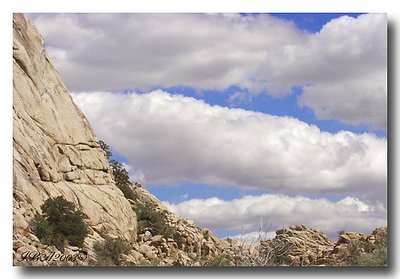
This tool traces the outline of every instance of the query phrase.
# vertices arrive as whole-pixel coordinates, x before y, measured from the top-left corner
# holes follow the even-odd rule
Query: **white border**
[[[77,277],[103,278],[112,275],[125,276],[130,278],[159,277],[211,277],[241,277],[246,276],[262,277],[269,276],[290,277],[290,275],[275,273],[270,275],[268,270],[253,273],[250,269],[246,274],[232,270],[215,273],[195,271],[195,273],[182,270],[182,272],[169,272],[163,271],[152,274],[140,272],[112,272],[80,272],[76,274],[73,269],[69,272],[61,269],[57,272],[46,273],[42,272],[33,273],[17,267],[12,267],[12,185],[12,53],[12,12],[147,12],[279,12],[383,12],[388,13],[388,21],[394,31],[395,46],[399,47],[398,25],[400,9],[396,5],[397,1],[389,0],[337,0],[333,1],[321,0],[277,0],[273,1],[259,0],[203,0],[199,1],[179,0],[145,0],[141,1],[125,0],[99,1],[77,0],[56,1],[52,0],[3,0],[0,4],[0,32],[1,36],[0,53],[1,68],[0,77],[1,99],[0,103],[1,123],[0,150],[0,179],[1,199],[0,203],[1,223],[0,269],[2,278],[43,277],[55,277],[66,278],[70,275]],[[295,277],[352,277],[375,277],[380,275],[367,270],[361,273],[346,273],[329,270],[325,273],[311,273],[297,270]],[[397,252],[395,252],[392,271],[385,274],[389,277],[398,276],[398,261]],[[398,111],[399,103],[399,97],[391,97],[396,100],[395,111],[391,116],[395,119],[399,119]],[[392,162],[395,173],[398,166],[399,150],[395,148],[396,153]],[[398,218],[397,205],[391,207],[396,212],[390,212],[392,221]],[[396,59],[394,69],[397,74],[399,61],[399,55],[395,54]],[[398,181],[396,173],[391,186],[397,187]],[[392,233],[398,232],[398,223],[393,222],[396,228],[391,228]],[[391,201],[398,201],[398,189],[391,192],[397,195]],[[395,241],[397,245],[390,247],[394,250],[399,252],[398,241]],[[394,131],[399,132],[398,120]],[[391,74],[391,78],[396,78],[396,74]],[[392,92],[393,96],[399,92]],[[394,241],[397,236],[393,236]]]

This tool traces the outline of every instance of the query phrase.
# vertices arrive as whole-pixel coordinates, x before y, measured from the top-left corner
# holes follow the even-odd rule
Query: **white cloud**
[[[145,182],[145,178],[144,174],[141,170],[130,165],[125,163],[122,163],[123,167],[125,168],[128,173],[131,180],[139,183],[143,183]]]
[[[74,100],[81,108],[89,119],[99,138],[111,145],[114,150],[128,159],[130,165],[141,170],[149,184],[173,184],[185,181],[207,184],[235,186],[245,188],[259,188],[281,193],[338,194],[348,195],[374,201],[379,200],[385,203],[386,197],[386,141],[371,134],[356,134],[344,131],[334,134],[322,132],[316,127],[289,117],[278,117],[256,112],[209,105],[202,101],[180,95],[172,95],[158,90],[147,94],[121,94],[104,92],[72,94]]]
[[[361,15],[355,18],[344,16],[327,23],[319,33],[311,34],[298,29],[293,23],[268,15],[253,16],[190,14],[46,14],[42,15],[31,15],[51,48],[50,53],[67,84],[73,91],[114,90],[163,87],[183,85],[201,89],[213,89],[222,90],[234,85],[248,90],[254,94],[267,90],[270,95],[281,96],[291,92],[294,85],[303,87],[306,91],[300,98],[300,104],[312,108],[318,117],[325,119],[337,119],[350,124],[364,123],[386,129],[386,14],[371,14]]]
[[[247,243],[257,246],[261,241],[267,241],[265,240],[273,239],[276,235],[277,234],[273,231],[254,231],[252,232],[242,233],[232,236],[228,236],[232,239],[240,242]]]
[[[378,203],[372,204],[367,204],[353,197],[348,197],[337,202],[333,202],[324,198],[316,199],[312,199],[300,196],[294,196],[265,194],[258,196],[245,196],[241,198],[226,201],[218,198],[200,199],[194,199],[175,204],[164,202],[172,211],[184,217],[195,221],[200,226],[209,228],[213,230],[227,230],[246,231],[238,236],[258,236],[257,231],[260,227],[260,220],[263,219],[268,222],[266,229],[271,224],[271,231],[284,227],[297,224],[304,224],[309,227],[319,229],[332,237],[336,235],[339,230],[354,231],[366,233],[371,233],[374,228],[386,225],[386,211],[382,204]],[[272,237],[271,233],[265,236]],[[265,226],[261,226],[262,230]]]
[[[358,211],[361,212],[366,212],[370,211],[370,206],[356,198],[350,197],[346,197],[338,202],[337,204],[341,205],[352,206],[356,206]]]

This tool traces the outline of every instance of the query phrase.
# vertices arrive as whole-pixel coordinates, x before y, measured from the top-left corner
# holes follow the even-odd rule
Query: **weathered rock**
[[[160,245],[161,243],[165,243],[166,241],[166,239],[161,235],[156,235],[152,237],[151,240],[151,244],[152,246],[156,246],[156,247]]]
[[[260,242],[259,253],[272,255],[269,264],[300,266],[311,265],[319,265],[324,262],[325,256],[332,251],[335,245],[331,239],[321,232],[317,230],[311,229],[304,225],[299,225],[281,229],[276,231],[276,236],[274,239]]]
[[[47,198],[61,196],[72,202],[87,216],[86,221],[90,225],[91,231],[104,229],[111,234],[117,235],[130,244],[136,240],[136,217],[129,204],[115,184],[108,170],[108,166],[103,150],[99,147],[98,142],[88,121],[79,109],[73,102],[65,86],[46,53],[43,40],[32,23],[21,14],[15,14],[13,18],[13,78],[14,93],[13,110],[14,194],[13,210],[14,220],[14,240],[20,239],[16,245],[17,251],[23,246],[30,247],[28,243],[21,243],[20,236],[31,232],[27,223],[38,213],[42,213],[40,207]]]
[[[150,260],[156,258],[157,256],[157,249],[153,246],[151,246],[147,244],[144,243],[139,246],[139,250],[138,252],[142,254],[145,258],[150,259]]]
[[[132,188],[138,198],[138,202],[143,204],[148,203],[152,204],[157,211],[162,212],[165,216],[166,224],[176,231],[173,239],[171,236],[157,235],[154,236],[148,231],[138,236],[138,243],[144,243],[152,247],[156,248],[157,255],[164,257],[163,265],[173,264],[184,265],[193,265],[199,257],[208,256],[211,258],[222,253],[229,248],[229,243],[219,238],[208,229],[201,229],[197,227],[193,221],[183,219],[170,211],[154,196],[146,190],[143,186],[138,183],[134,183]],[[143,254],[145,259],[152,260],[154,256],[152,252],[144,251],[147,246],[143,246],[139,252]],[[165,260],[166,258],[173,259],[173,261]]]

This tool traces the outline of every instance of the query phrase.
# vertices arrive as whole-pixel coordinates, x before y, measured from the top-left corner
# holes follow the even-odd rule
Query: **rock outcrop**
[[[382,246],[386,247],[387,243],[387,227],[379,228],[375,229],[370,236],[361,233],[351,232],[341,232],[337,242],[335,243],[321,231],[309,228],[304,225],[296,225],[276,231],[276,238],[261,242],[257,249],[261,255],[268,253],[272,254],[270,264],[274,265],[303,266],[345,266],[352,265],[355,258],[372,252]]]
[[[215,257],[222,254],[227,250],[229,246],[228,242],[219,238],[207,228],[201,229],[193,221],[182,218],[172,212],[153,195],[146,190],[140,183],[132,183],[131,187],[137,197],[137,201],[131,201],[133,207],[140,203],[143,204],[147,203],[152,205],[152,209],[161,213],[165,216],[165,225],[171,228],[175,232],[173,237],[168,237],[164,235],[152,235],[151,231],[146,231],[138,235],[137,243],[133,245],[133,252],[127,255],[125,264],[142,265],[154,265],[152,264],[162,265],[198,266],[210,264]]]
[[[43,202],[50,197],[62,196],[73,203],[84,213],[90,232],[85,241],[86,247],[91,247],[92,242],[99,238],[98,231],[105,230],[111,235],[118,236],[128,243],[135,242],[137,235],[137,221],[129,203],[114,183],[103,150],[99,147],[98,142],[89,123],[78,107],[73,102],[62,80],[47,56],[42,38],[32,23],[20,14],[15,14],[13,18],[13,121],[13,206],[14,240],[14,257],[17,257],[39,240],[31,232],[28,223],[36,214],[40,213]]]
[[[322,232],[317,230],[311,229],[304,225],[297,225],[282,229],[276,231],[276,236],[273,240],[262,241],[259,249],[266,252],[282,249],[275,259],[276,263],[282,265],[301,266],[325,264],[327,257],[331,252],[336,244]]]

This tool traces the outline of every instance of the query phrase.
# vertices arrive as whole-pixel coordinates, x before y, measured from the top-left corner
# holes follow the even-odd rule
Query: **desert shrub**
[[[111,153],[109,145],[104,142],[105,141],[100,140],[99,143],[100,148],[106,153],[106,158],[109,159],[112,155],[112,153]]]
[[[356,240],[351,240],[349,244],[347,246],[347,251],[344,255],[340,255],[345,261],[348,265],[358,265],[358,261],[360,257],[361,257],[365,254],[371,253],[373,249],[372,244],[368,243],[368,242],[355,239]]]
[[[159,256],[149,260],[144,260],[142,259],[138,265],[141,266],[161,266],[162,263],[164,259],[165,258],[161,255]]]
[[[386,266],[387,264],[387,247],[383,246],[382,246],[378,248],[369,253],[359,256],[356,261],[356,264],[360,266]]]
[[[137,196],[132,189],[130,185],[132,185],[131,184],[128,173],[125,168],[122,164],[115,160],[110,160],[110,165],[114,179],[115,182],[118,188],[122,191],[126,199],[136,200]]]
[[[125,198],[128,199],[135,201],[137,198],[137,196],[128,184],[120,184],[122,185],[117,185],[119,189],[123,192]]]
[[[387,257],[387,247],[385,242],[380,243],[378,246],[372,244],[372,243],[355,239],[348,243],[346,249],[342,253],[338,254],[339,258],[343,260],[346,265],[359,266],[382,266],[386,265]]]
[[[110,158],[112,155],[109,145],[104,142],[105,141],[100,140],[99,143],[100,147],[105,151],[106,155],[106,156],[109,161],[110,168],[111,168],[114,180],[117,186],[123,193],[125,197],[125,198],[130,199],[135,201],[137,199],[137,195],[134,192],[131,187],[132,183],[130,181],[129,175],[124,166],[119,162],[115,160],[110,160]]]
[[[215,256],[208,265],[216,267],[233,266],[233,256],[227,253],[223,253],[219,255],[217,255]]]
[[[113,175],[115,181],[117,185],[119,184],[128,183],[129,181],[129,177],[128,173],[124,167],[121,163],[115,160],[110,160],[110,165]]]
[[[138,224],[138,233],[140,234],[146,231],[150,231],[154,235],[162,235],[166,237],[175,238],[177,234],[176,235],[176,230],[167,224],[165,213],[158,211],[152,204],[148,203],[138,203],[135,210],[137,216]]]
[[[66,200],[61,196],[57,196],[59,197],[47,199],[41,207],[42,215],[35,216],[30,223],[32,230],[42,243],[56,246],[59,250],[63,251],[66,244],[81,247],[88,232],[87,227],[83,219],[82,213],[76,209],[74,204]]]
[[[96,265],[101,266],[107,266],[118,265],[121,255],[129,253],[131,251],[131,247],[125,242],[119,238],[112,238],[106,235],[103,235],[104,239],[102,242],[98,241],[94,244],[93,248],[96,256]]]

